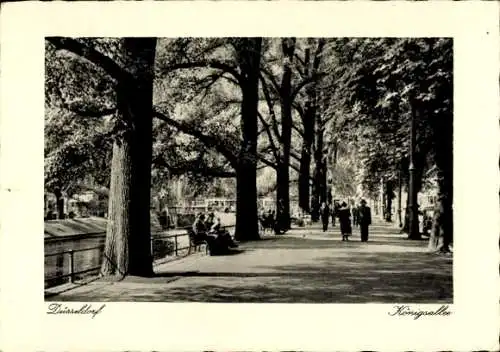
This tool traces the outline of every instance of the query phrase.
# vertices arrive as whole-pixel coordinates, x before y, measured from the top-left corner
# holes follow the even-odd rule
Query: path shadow
[[[196,271],[172,271],[159,273],[154,276],[157,277],[224,277],[261,277],[272,277],[287,276],[290,274],[286,274],[278,272],[232,272],[228,271],[226,272],[214,271],[212,272],[200,271],[194,270]]]
[[[234,248],[233,249],[229,249],[229,250],[219,254],[214,254],[210,256],[220,257],[223,256],[228,256],[237,255],[245,252],[246,250],[247,249]]]
[[[452,260],[427,253],[384,253],[356,253],[354,257],[318,257],[313,263],[271,266],[264,263],[256,267],[256,272],[232,272],[228,269],[222,272],[200,271],[171,272],[158,274],[156,279],[143,281],[146,285],[130,285],[123,288],[118,296],[114,295],[113,300],[123,301],[172,302],[203,302],[248,303],[428,303],[453,303]],[[95,300],[90,296],[68,296],[71,301],[83,300],[90,301]],[[96,300],[103,300],[103,293],[96,293]],[[126,280],[135,284],[135,280]]]
[[[262,233],[260,239],[256,240],[240,240],[239,243],[244,244],[258,243],[263,242],[276,240],[278,236],[274,235],[262,235]]]
[[[183,280],[189,280],[184,278],[167,285],[161,285],[149,284],[146,290],[142,285],[135,290],[129,289],[124,291],[118,296],[112,296],[112,301],[181,302],[234,303],[404,303],[408,304],[423,303],[453,303],[452,286],[447,276],[443,275],[426,275],[411,273],[380,273],[376,275],[364,275],[349,273],[334,273],[328,276],[308,274],[294,275],[293,279],[282,273],[272,276],[268,274],[260,275],[258,282],[254,281],[247,282],[248,278],[238,275],[238,282],[234,284],[234,278],[209,277],[204,282],[194,285],[182,285]],[[86,295],[84,297],[74,296],[67,297],[72,301],[84,301],[103,300],[102,296],[95,299]],[[227,282],[232,279],[232,283]]]

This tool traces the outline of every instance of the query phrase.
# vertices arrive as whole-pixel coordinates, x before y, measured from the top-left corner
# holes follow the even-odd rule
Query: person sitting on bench
[[[223,227],[222,229],[221,221],[219,217],[217,217],[209,232],[209,234],[215,234],[217,237],[217,241],[223,249],[224,247],[229,248],[234,248],[238,247],[238,245],[232,238],[228,231],[226,231]]]
[[[206,240],[207,234],[207,230],[205,222],[205,215],[203,214],[199,214],[196,218],[194,223],[193,224],[192,229],[197,239],[201,241],[202,240]]]
[[[212,227],[215,221],[215,216],[213,212],[210,212],[207,217],[205,221],[205,225],[207,230],[210,230]]]
[[[194,222],[192,227],[192,231],[194,235],[194,240],[195,244],[205,242],[207,243],[208,247],[212,253],[219,251],[219,245],[217,239],[218,235],[216,233],[212,233],[207,227],[205,220],[205,215],[201,212],[196,218],[195,222]]]

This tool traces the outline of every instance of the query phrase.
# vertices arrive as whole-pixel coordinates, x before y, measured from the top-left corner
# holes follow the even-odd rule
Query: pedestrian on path
[[[330,207],[331,221],[333,228],[335,225],[335,216],[336,216],[335,212],[335,208],[333,203],[329,203]]]
[[[336,226],[335,225],[336,220],[335,222],[336,217],[338,217],[339,213],[340,205],[337,200],[334,200],[333,204],[331,207],[331,208],[332,226]]]
[[[357,207],[354,201],[352,201],[352,211],[353,225],[356,226],[358,225],[358,205]]]
[[[371,225],[371,212],[370,207],[366,206],[366,202],[363,198],[360,203],[360,205],[358,209],[358,222],[360,227],[361,241],[364,242],[368,241],[369,231],[369,225]]]
[[[320,210],[320,214],[323,226],[323,232],[327,231],[328,227],[329,218],[330,214],[330,210],[326,202],[323,202],[321,205]]]
[[[348,236],[352,235],[351,216],[351,212],[346,202],[342,202],[341,206],[339,209],[339,217],[340,229],[342,236],[342,241],[348,241]]]

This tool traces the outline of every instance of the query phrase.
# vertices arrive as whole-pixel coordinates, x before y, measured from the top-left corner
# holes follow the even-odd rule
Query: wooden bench
[[[201,238],[195,234],[195,233],[192,229],[188,229],[189,242],[189,246],[188,253],[189,255],[191,252],[192,247],[196,253],[197,249],[200,252],[203,245],[205,246],[205,253],[208,254],[209,252],[209,246],[206,240]]]
[[[259,216],[258,221],[259,219],[259,230],[263,232],[264,233],[269,231],[270,232],[274,231],[275,223],[274,219],[266,218],[268,217],[262,218],[264,217]]]
[[[216,236],[207,236],[206,239],[200,239],[195,233],[192,229],[188,229],[189,240],[190,242],[188,253],[189,255],[191,252],[191,247],[195,250],[201,251],[201,246],[204,245],[206,254],[215,255],[219,255],[227,253],[229,251],[229,247],[221,247],[218,240],[216,242]]]

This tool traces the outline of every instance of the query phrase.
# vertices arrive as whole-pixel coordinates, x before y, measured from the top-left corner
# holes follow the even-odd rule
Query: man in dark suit
[[[320,214],[323,226],[323,232],[327,231],[328,227],[328,223],[330,214],[330,210],[328,204],[327,206],[326,202],[323,202],[321,205],[320,210]]]
[[[358,209],[358,223],[360,227],[361,237],[361,241],[364,242],[368,241],[369,229],[369,225],[371,225],[371,212],[370,207],[366,206],[366,202],[363,198],[360,203],[360,205]]]

